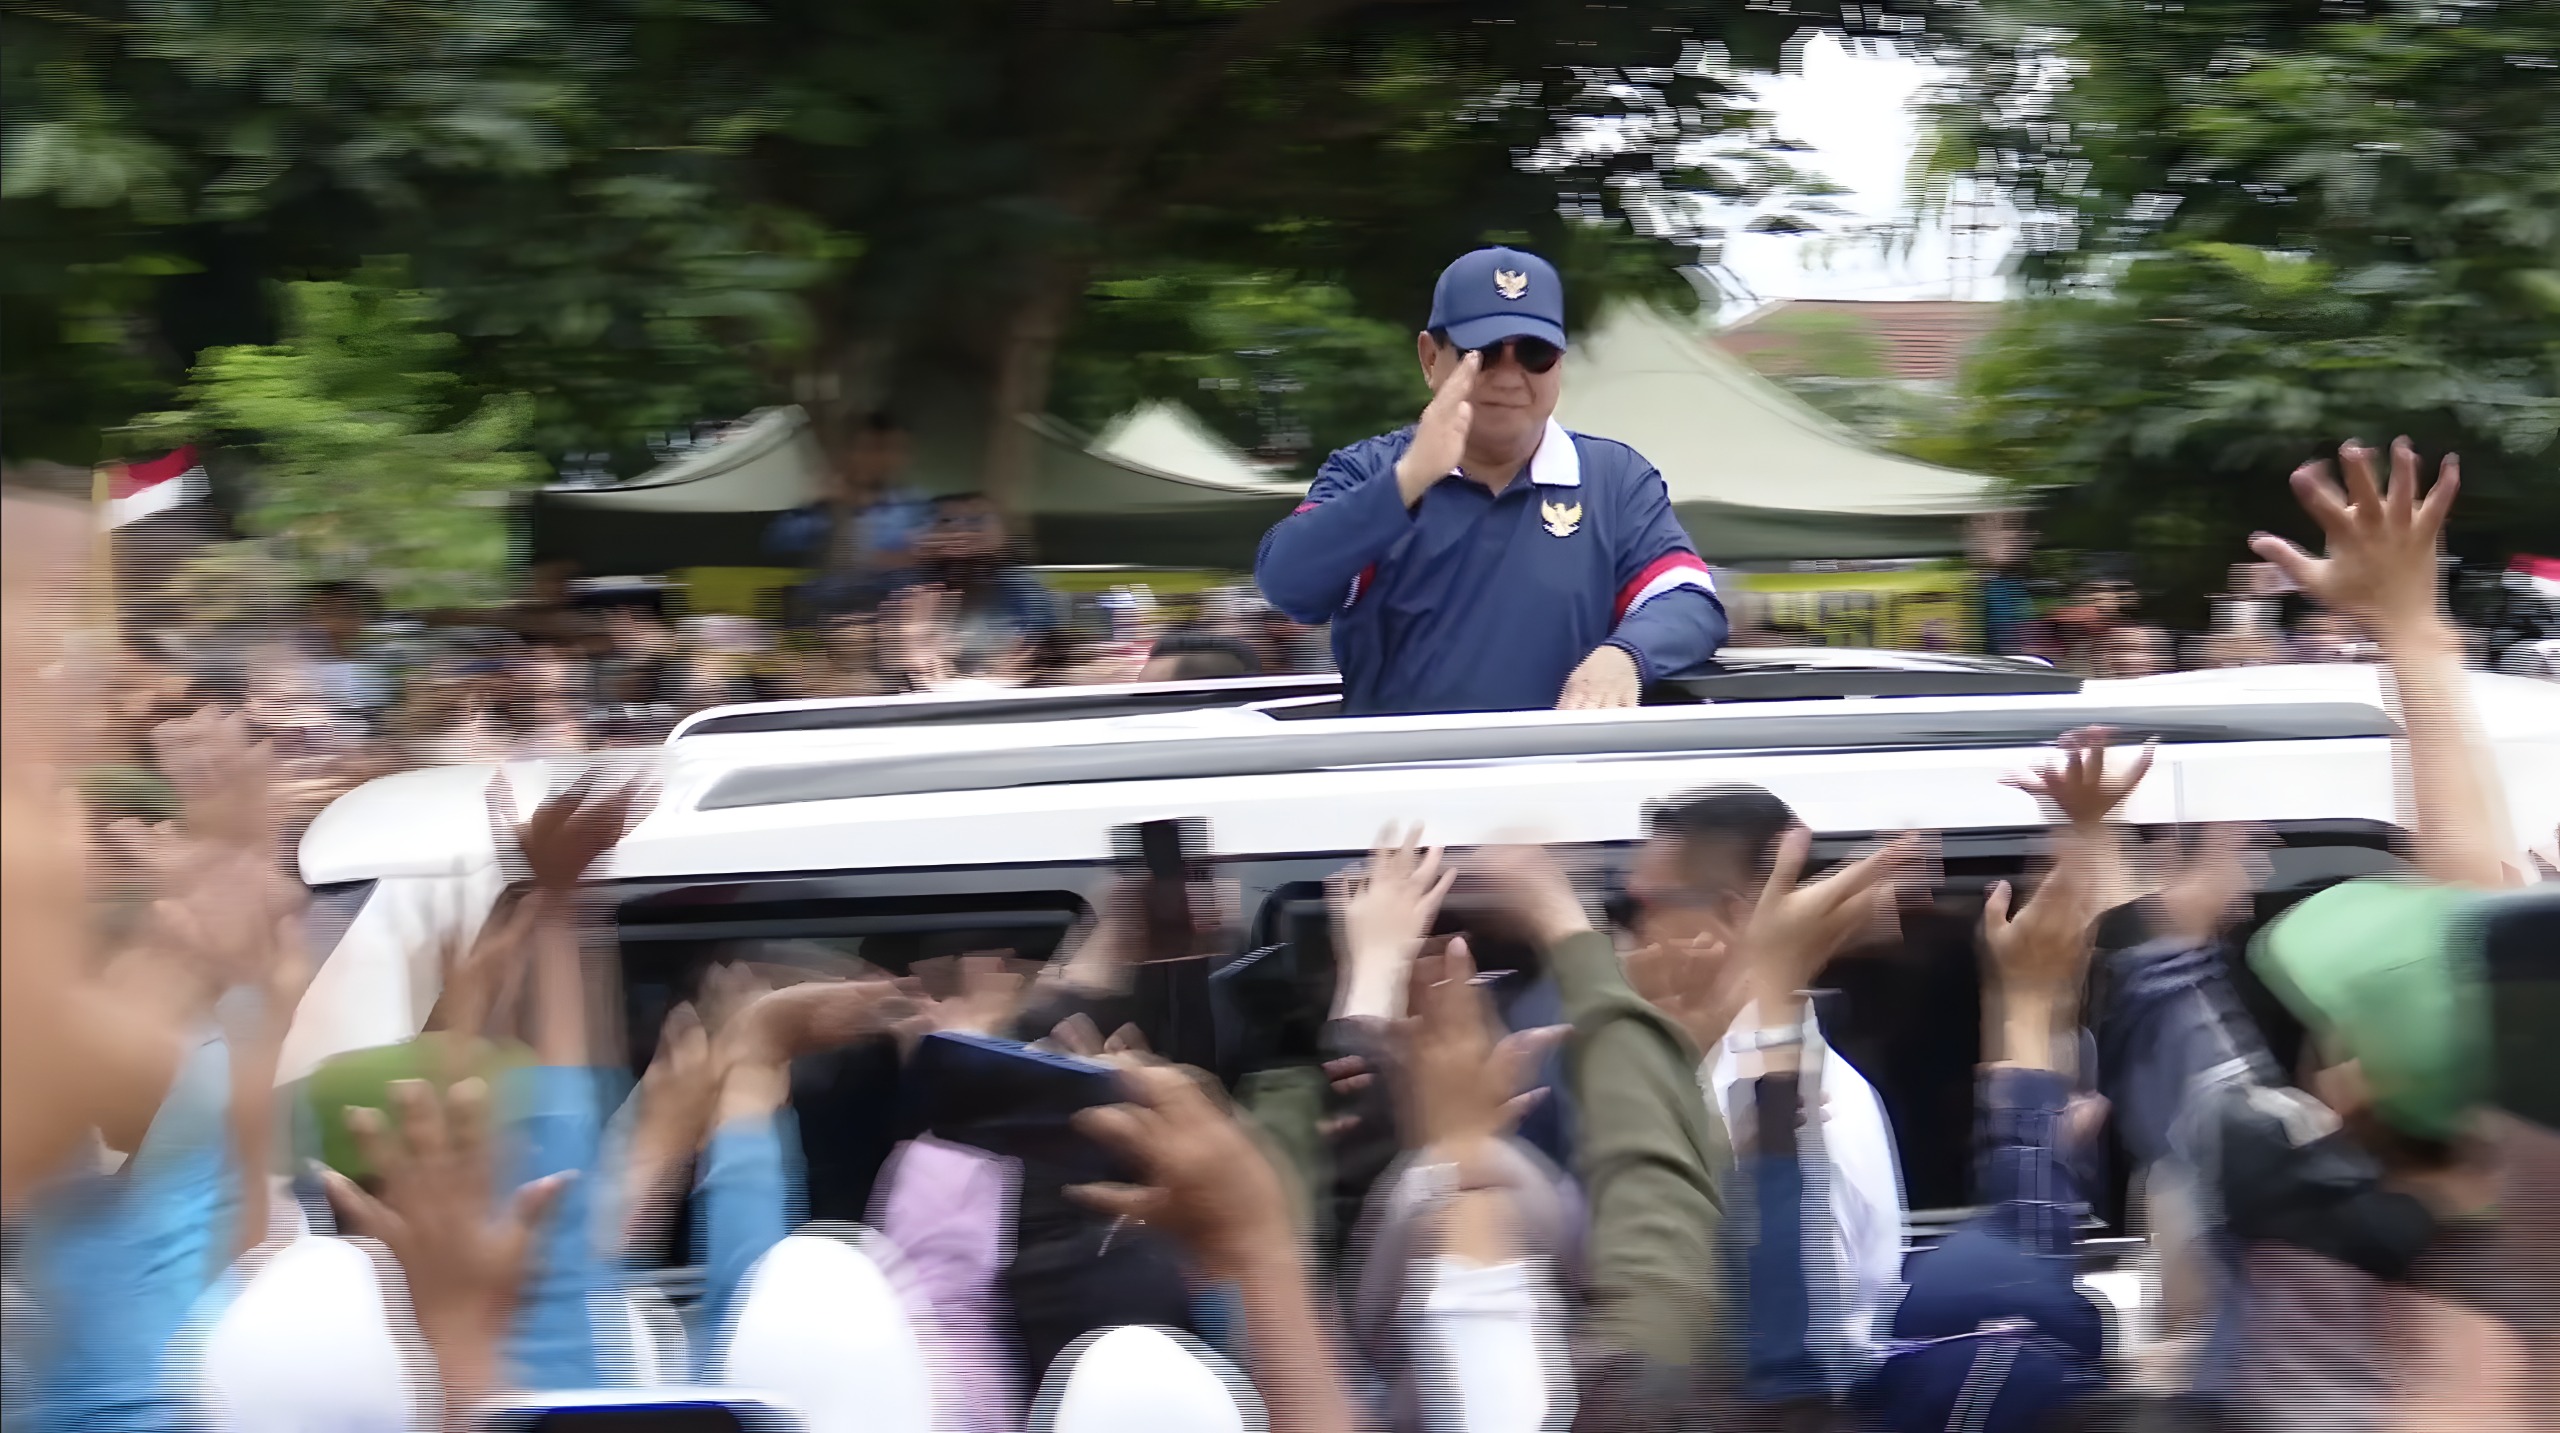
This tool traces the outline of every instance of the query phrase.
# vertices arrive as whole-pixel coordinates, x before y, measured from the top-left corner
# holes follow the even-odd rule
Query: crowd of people
[[[1601,918],[1573,877],[1577,853],[1525,845],[1445,853],[1396,832],[1332,887],[1337,976],[1321,1061],[1235,1067],[1234,1011],[1195,998],[1221,940],[1213,892],[1126,881],[1052,963],[1026,970],[998,955],[812,980],[717,964],[671,1014],[636,1078],[620,1059],[614,950],[584,879],[653,799],[638,782],[582,781],[523,814],[491,787],[511,889],[447,970],[429,1027],[414,1042],[342,1056],[277,1098],[277,1056],[311,965],[289,849],[297,811],[368,762],[451,759],[478,729],[550,751],[630,737],[582,720],[573,663],[596,663],[612,706],[644,704],[628,673],[667,655],[647,615],[542,602],[472,618],[523,646],[447,668],[409,695],[364,653],[362,593],[319,589],[292,644],[248,651],[235,689],[81,642],[78,513],[11,496],[7,524],[5,1160],[8,1424],[43,1429],[482,1427],[493,1406],[691,1405],[716,1428],[779,1411],[816,1430],[1517,1433],[1568,1427],[2538,1429],[2560,1414],[2560,1151],[2536,1040],[2488,1012],[2480,943],[2542,870],[2509,849],[2499,789],[2481,770],[2434,563],[2453,481],[2425,493],[2407,445],[2295,483],[2329,540],[2324,558],[2263,537],[2259,556],[2372,638],[2399,695],[2410,778],[2409,879],[2347,881],[2260,923],[2245,830],[2198,830],[2163,864],[2111,819],[2151,764],[2091,730],[2018,778],[2055,821],[2033,886],[1985,896],[1972,1218],[1907,1258],[1891,1150],[1872,1168],[1874,1093],[1821,1037],[1806,996],[1835,954],[1897,913],[1924,861],[1911,836],[1819,872],[1794,813],[1757,787],[1666,795],[1632,871],[1633,910]],[[2079,1279],[2088,1148],[2108,1130],[2140,1163],[2163,1329],[2140,1346]],[[834,1132],[802,1117],[808,1061],[851,1048],[858,1096],[908,1111],[858,1225],[801,1223]],[[1475,975],[1479,951],[1530,950],[1555,995],[1549,1019],[1508,1030]],[[2287,1053],[2232,990],[2244,962],[2307,1034]],[[167,810],[75,778],[118,762],[155,773]],[[703,1272],[699,1297],[671,1304],[651,1275],[680,1249]],[[545,671],[536,699],[485,685],[484,661]],[[1464,882],[1469,925],[1449,932],[1443,902]]]

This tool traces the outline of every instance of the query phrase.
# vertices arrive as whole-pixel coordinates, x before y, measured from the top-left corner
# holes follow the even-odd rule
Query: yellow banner
[[[1794,644],[1914,650],[1961,651],[1979,648],[1973,625],[1970,574],[1953,566],[1867,571],[1734,574],[1752,609],[1755,625]]]

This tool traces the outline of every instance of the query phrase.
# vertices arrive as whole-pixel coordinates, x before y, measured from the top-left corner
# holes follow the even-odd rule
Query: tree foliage
[[[2405,431],[2427,451],[2460,450],[2467,490],[2456,541],[2482,554],[2560,544],[2560,9],[2537,3],[2302,0],[2198,0],[2166,7],[2125,0],[1988,0],[1948,37],[1967,78],[1941,96],[1936,169],[1993,180],[2025,217],[2027,303],[1971,374],[1964,432],[1943,455],[2032,482],[2073,485],[2056,513],[2064,537],[2113,548],[2129,533],[2160,579],[2192,592],[2236,552],[2248,526],[2299,527],[2282,475],[2352,434],[2378,441]]]
[[[520,446],[530,426],[531,403],[520,396],[457,401],[458,380],[448,369],[461,350],[457,339],[437,329],[434,304],[396,272],[374,267],[345,282],[303,282],[287,287],[284,341],[276,345],[219,348],[205,352],[186,391],[187,409],[155,416],[149,426],[157,437],[224,441],[253,450],[260,460],[246,522],[308,576],[363,578],[404,606],[486,599],[498,594],[508,554],[507,496],[541,477],[542,462]]]
[[[1289,293],[1338,292],[1356,319],[1407,325],[1438,264],[1469,245],[1504,236],[1558,251],[1583,303],[1628,285],[1682,293],[1673,265],[1710,256],[1720,230],[1820,223],[1826,190],[1738,98],[1727,66],[1769,66],[1804,24],[1908,27],[1892,6],[1682,0],[1591,7],[1576,0],[1042,0],[769,0],[428,0],[54,0],[0,12],[10,134],[3,225],[46,255],[0,276],[10,388],[41,383],[76,339],[129,380],[59,385],[52,441],[129,414],[136,386],[173,382],[197,348],[270,338],[272,280],[345,277],[370,254],[406,254],[463,344],[451,367],[471,392],[530,394],[544,451],[636,450],[647,431],[785,398],[840,416],[885,400],[957,413],[1001,436],[994,412],[1045,407],[1056,368],[1195,383],[1201,375],[1112,345],[1162,337],[1116,316],[1126,282],[1253,274]],[[1194,335],[1201,345],[1237,338],[1212,317]],[[1186,350],[1195,366],[1233,358],[1206,345]],[[100,271],[60,283],[70,255]],[[1351,329],[1319,325],[1329,354]]]

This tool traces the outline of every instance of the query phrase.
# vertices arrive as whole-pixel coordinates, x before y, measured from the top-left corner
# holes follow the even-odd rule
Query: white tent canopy
[[[1886,454],[1867,447],[1850,431],[1706,343],[1693,327],[1649,307],[1625,306],[1609,312],[1569,353],[1557,419],[1571,430],[1628,443],[1662,471],[1679,515],[1712,561],[1921,556],[1960,551],[1965,516],[2017,506],[1995,480]]]
[[[1111,422],[1087,447],[1092,454],[1123,464],[1179,478],[1257,492],[1266,491],[1274,481],[1269,474],[1250,463],[1241,452],[1214,431],[1192,411],[1175,402],[1148,401]]]
[[[668,462],[629,482],[608,488],[553,487],[546,492],[547,500],[573,507],[639,513],[781,512],[816,500],[827,461],[804,412],[795,406],[760,409],[716,443]]]

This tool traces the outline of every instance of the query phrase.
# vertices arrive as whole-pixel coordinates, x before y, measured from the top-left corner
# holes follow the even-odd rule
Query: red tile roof
[[[2002,305],[1996,302],[1938,301],[1781,300],[1765,306],[1708,340],[1724,351],[1766,372],[1812,375],[1799,351],[1824,340],[1789,327],[1811,320],[1837,330],[1850,326],[1873,342],[1890,378],[1914,381],[1952,381],[1966,357],[1997,323]]]

